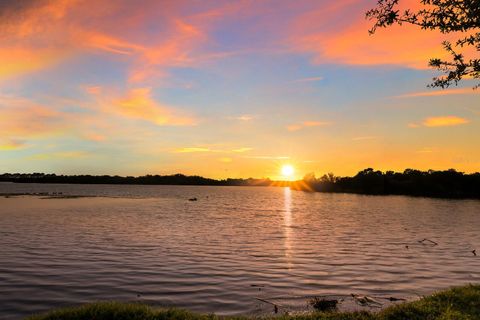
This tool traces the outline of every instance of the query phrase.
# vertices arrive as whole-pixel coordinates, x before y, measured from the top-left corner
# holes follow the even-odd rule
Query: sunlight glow
[[[288,179],[290,179],[292,178],[295,171],[292,165],[287,165],[289,164],[282,166],[281,171],[282,176]]]

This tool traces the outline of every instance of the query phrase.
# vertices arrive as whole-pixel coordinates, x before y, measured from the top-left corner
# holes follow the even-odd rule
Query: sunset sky
[[[445,56],[441,43],[447,36],[406,26],[379,30],[373,37],[367,33],[373,22],[364,20],[365,12],[376,5],[376,0],[249,1],[61,0],[41,1],[0,1],[0,172],[50,172],[60,174],[108,174],[131,175],[186,173],[216,178],[235,177],[279,177],[282,165],[293,165],[297,179],[309,172],[351,175],[364,168],[373,167],[380,170],[429,169],[455,169],[466,172],[480,171],[480,90],[472,91],[473,81],[468,80],[446,90],[425,87],[438,72],[428,68],[428,58]]]

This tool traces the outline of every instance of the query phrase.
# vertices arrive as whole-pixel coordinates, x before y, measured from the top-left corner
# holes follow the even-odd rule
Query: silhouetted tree
[[[39,173],[27,174],[14,173],[14,174],[5,173],[0,175],[0,182],[33,183],[58,183],[81,184],[129,184],[152,185],[222,185],[245,186],[267,186],[273,183],[268,179],[234,179],[218,180],[196,176],[187,176],[182,174],[166,175],[148,175],[136,177],[130,176],[125,177],[104,175],[100,176],[84,175],[60,175]]]
[[[445,75],[433,78],[433,83],[428,86],[433,87],[439,87],[444,88],[449,87],[453,82],[456,86],[460,80],[467,78],[480,79],[480,57],[468,58],[457,50],[466,47],[473,47],[477,54],[480,53],[480,0],[420,0],[423,8],[417,11],[413,11],[408,9],[401,12],[396,8],[400,0],[379,0],[376,8],[370,10],[366,13],[366,17],[371,20],[376,20],[370,32],[372,34],[379,28],[384,28],[394,24],[409,24],[416,25],[424,29],[438,30],[443,33],[461,33],[460,37],[453,46],[449,41],[444,41],[443,45],[446,51],[452,56],[452,60],[447,61],[437,58],[432,58],[429,63],[430,66],[445,72]],[[474,87],[480,86],[480,83]]]
[[[443,171],[437,171],[431,170],[425,171],[421,171],[413,169],[407,169],[402,173],[390,171],[383,173],[370,167],[359,172],[353,177],[337,177],[332,174],[324,175],[320,178],[315,180],[309,179],[305,179],[303,184],[293,184],[292,188],[303,189],[306,184],[305,190],[311,190],[323,192],[340,192],[383,195],[406,195],[436,197],[457,198],[480,198],[480,173],[467,174],[451,169]]]
[[[331,173],[325,174],[320,178],[320,181],[331,183],[335,183],[337,179],[337,178],[334,174],[330,172]]]
[[[309,172],[311,173],[308,173],[304,176],[303,181],[305,181],[309,183],[313,183],[316,182],[316,178],[314,173],[313,172]]]

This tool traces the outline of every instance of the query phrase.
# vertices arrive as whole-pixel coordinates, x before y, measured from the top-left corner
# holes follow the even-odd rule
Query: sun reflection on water
[[[289,271],[292,266],[292,227],[291,229],[292,223],[292,219],[291,200],[292,202],[291,190],[289,187],[285,187],[284,190],[284,235],[285,257]]]

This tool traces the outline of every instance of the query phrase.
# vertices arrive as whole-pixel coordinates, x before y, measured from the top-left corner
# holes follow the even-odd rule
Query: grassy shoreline
[[[467,320],[480,319],[480,285],[469,285],[461,287],[456,287],[441,291],[413,302],[408,302],[389,307],[378,312],[343,312],[313,313],[305,315],[289,315],[260,317],[264,319],[301,320],[431,320]],[[46,314],[28,317],[24,320],[213,320],[217,319],[234,320],[244,320],[255,319],[255,317],[240,316],[236,317],[222,317],[211,314],[200,314],[178,309],[158,309],[144,304],[111,302],[101,302],[81,306],[61,309],[52,311]]]

